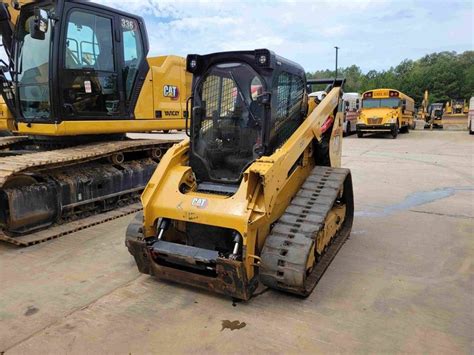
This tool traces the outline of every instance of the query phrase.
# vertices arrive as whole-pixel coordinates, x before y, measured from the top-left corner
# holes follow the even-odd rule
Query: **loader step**
[[[346,169],[316,166],[284,213],[274,226],[270,234],[266,239],[261,255],[260,281],[268,287],[308,297],[339,250],[349,236],[353,218],[353,206],[352,185],[350,171]],[[317,233],[323,229],[327,216],[338,199],[346,206],[346,214],[341,227],[334,236],[322,255],[315,255],[316,262],[313,268],[308,272],[307,263],[315,249]]]

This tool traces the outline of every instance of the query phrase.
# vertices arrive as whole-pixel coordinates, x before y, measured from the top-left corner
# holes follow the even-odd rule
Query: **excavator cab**
[[[179,100],[178,92],[186,96],[186,80],[191,81],[184,74],[184,59],[180,58],[177,69],[170,64],[170,69],[163,67],[159,77],[154,78],[147,56],[149,46],[146,28],[141,17],[85,1],[59,0],[55,1],[37,1],[22,5],[17,12],[4,2],[0,8],[0,28],[5,48],[9,58],[8,69],[9,75],[2,74],[4,100],[15,118],[16,130],[20,133],[44,135],[69,135],[137,132],[156,129],[158,120],[175,118],[174,127],[164,126],[160,129],[184,128],[184,100]],[[164,85],[153,93],[152,80]],[[165,94],[164,86],[171,87],[176,95]],[[163,59],[150,62],[162,65]],[[157,106],[155,110],[146,110],[153,105]],[[136,119],[147,119],[137,124]],[[14,11],[16,18],[10,16]],[[163,97],[157,98],[163,91]],[[181,124],[175,119],[181,119]]]
[[[96,4],[74,1],[43,1],[22,6],[16,25],[13,31],[10,55],[11,78],[14,85],[9,106],[16,115],[18,122],[35,123],[57,123],[63,120],[85,118],[130,118],[137,98],[132,95],[144,83],[138,77],[147,73],[148,67],[145,57],[148,50],[148,42],[142,19],[133,15],[121,13]]]
[[[193,85],[190,163],[199,183],[205,183],[207,189],[211,182],[213,186],[226,185],[230,189],[232,185],[236,188],[244,172],[250,164],[263,155],[269,155],[289,137],[301,123],[307,108],[303,99],[305,95],[305,74],[302,67],[265,49],[253,51],[243,51],[212,54],[203,56],[191,55],[187,56],[187,68],[193,75]]]

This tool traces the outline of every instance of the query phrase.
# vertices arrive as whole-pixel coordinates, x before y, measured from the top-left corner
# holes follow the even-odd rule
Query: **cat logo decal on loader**
[[[193,198],[191,204],[191,205],[195,207],[200,208],[202,209],[207,207],[208,201],[206,198]]]

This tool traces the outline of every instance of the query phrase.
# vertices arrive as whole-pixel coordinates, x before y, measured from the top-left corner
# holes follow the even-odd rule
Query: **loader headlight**
[[[392,118],[388,121],[392,124],[396,123],[396,118]]]
[[[257,65],[261,67],[270,67],[271,65],[271,52],[267,49],[258,49],[256,50],[255,51],[255,60]]]
[[[194,73],[198,72],[200,65],[201,59],[200,61],[200,56],[195,54],[191,54],[187,56],[186,64],[186,68],[188,72]]]

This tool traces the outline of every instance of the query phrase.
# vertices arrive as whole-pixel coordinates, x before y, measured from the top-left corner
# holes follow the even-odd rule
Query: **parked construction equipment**
[[[417,115],[417,119],[420,119],[426,122],[430,121],[429,120],[428,108],[429,106],[429,94],[428,90],[425,90],[424,92],[423,99],[421,105],[418,110]]]
[[[0,106],[0,130],[8,130],[16,136],[0,138],[0,239],[20,245],[28,245],[57,237],[139,209],[126,206],[137,202],[140,194],[164,153],[177,140],[129,140],[124,133],[177,129],[185,128],[185,101],[190,92],[192,75],[186,72],[184,58],[173,56],[146,58],[149,47],[144,21],[140,17],[86,1],[59,0],[55,1],[22,1],[0,2],[0,32],[9,63],[3,63],[3,72],[0,76],[4,102]]]
[[[430,124],[431,127],[440,128],[442,128],[442,119],[444,111],[444,104],[441,102],[437,102],[429,105],[428,110],[428,117]]]
[[[313,110],[308,103],[305,72],[302,67],[265,49],[260,50],[217,53],[206,55],[187,55],[187,68],[193,75],[192,114],[189,124],[190,138],[174,146],[166,153],[142,195],[143,213],[138,214],[127,230],[126,244],[140,271],[163,279],[207,289],[243,300],[250,299],[260,282],[268,287],[308,297],[350,232],[353,218],[353,204],[351,174],[349,170],[340,168],[343,130],[342,80],[318,81],[329,85],[326,96]],[[261,86],[261,94],[255,97],[250,94],[254,86]]]
[[[462,99],[452,99],[446,103],[444,112],[441,120],[441,124],[443,129],[464,130],[468,129],[468,116],[469,108],[466,100]]]

